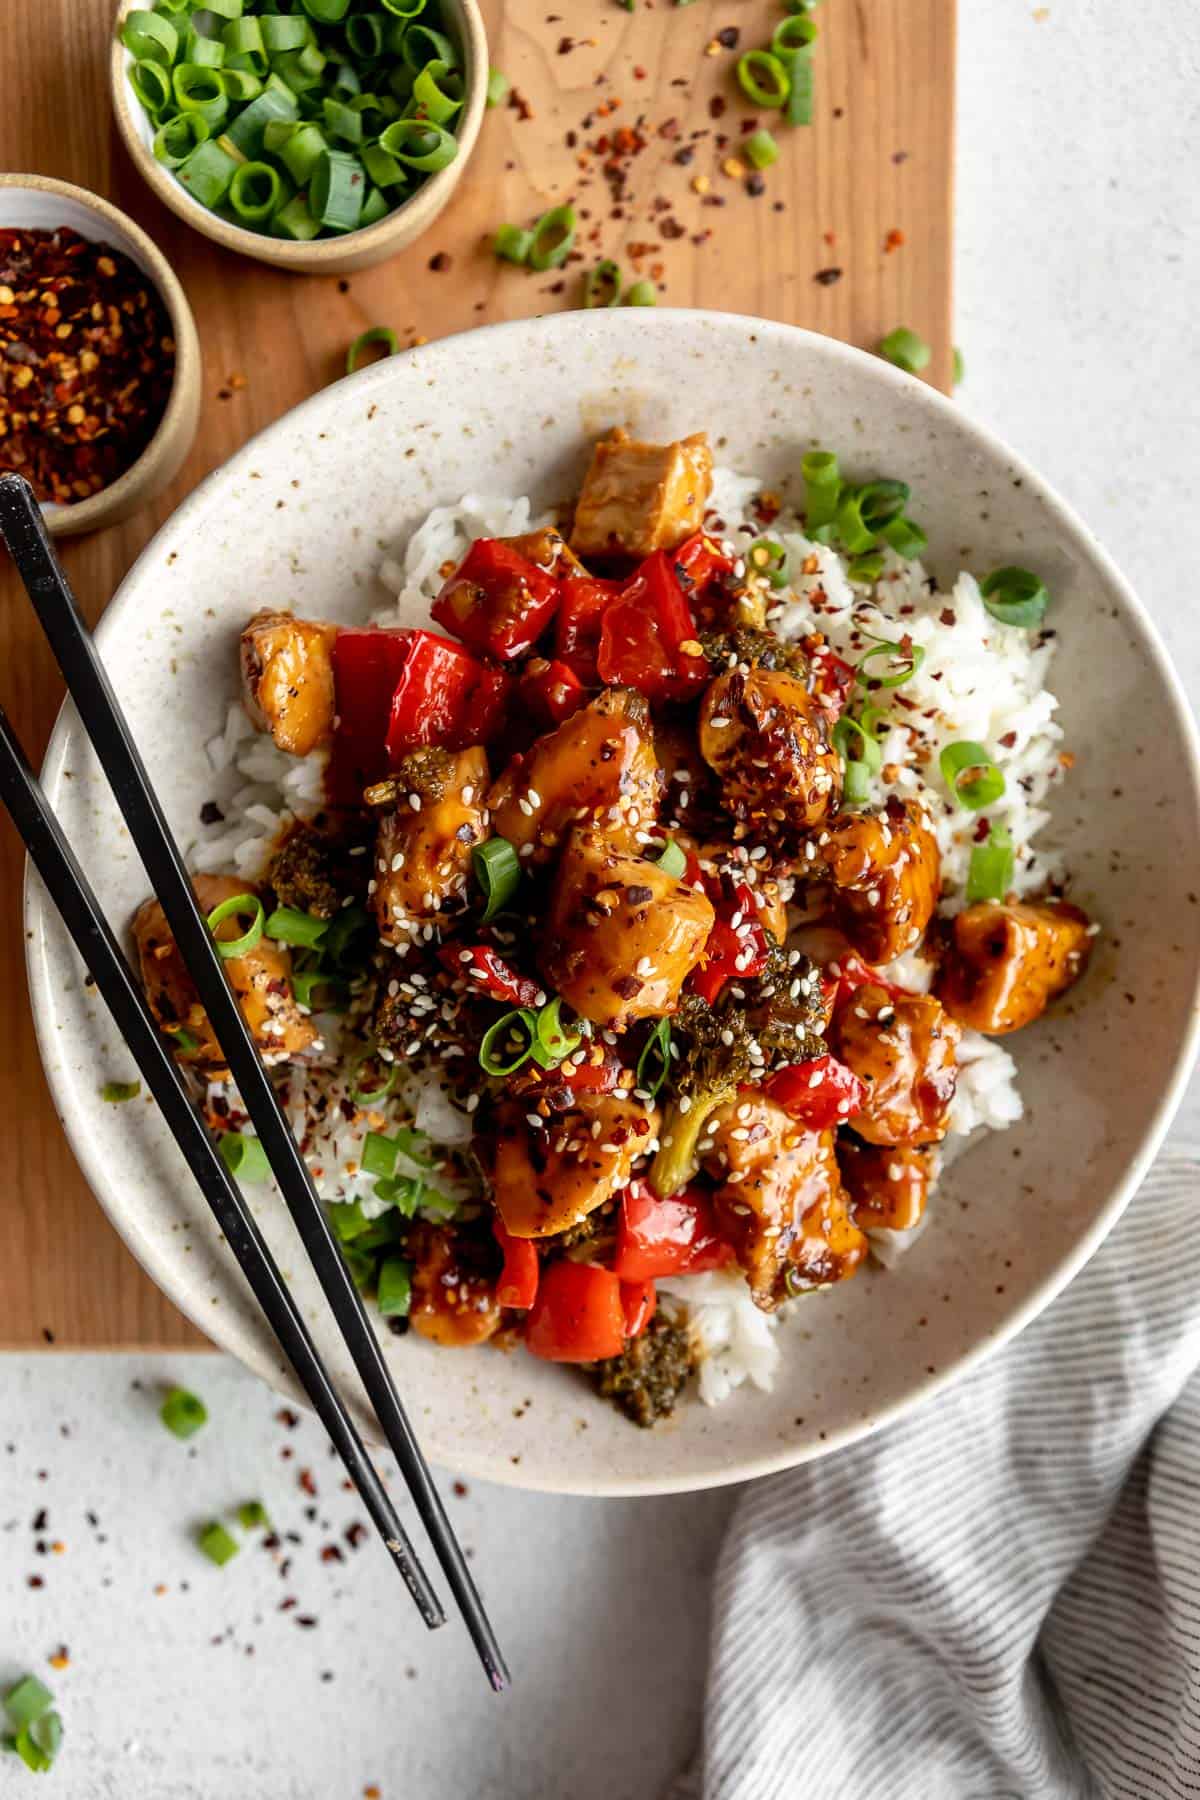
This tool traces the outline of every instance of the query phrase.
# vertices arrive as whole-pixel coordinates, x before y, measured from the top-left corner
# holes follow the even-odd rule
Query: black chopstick
[[[222,968],[211,935],[197,905],[190,878],[121,709],[52,546],[28,484],[17,475],[0,475],[0,530],[56,658],[87,735],[101,763],[287,1205],[389,1445],[395,1455],[494,1690],[508,1686],[509,1676],[499,1646],[360,1298],[272,1084]]]
[[[429,1628],[445,1623],[445,1616],[365,1448],[326,1371],[291,1294],[229,1170],[219,1156],[130,967],[4,713],[0,707],[0,795],[60,915],[185,1158],[276,1337],[326,1429]]]

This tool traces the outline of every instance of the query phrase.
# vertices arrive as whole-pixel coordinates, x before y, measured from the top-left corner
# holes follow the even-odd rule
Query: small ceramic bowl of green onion
[[[300,272],[341,273],[370,266],[409,246],[447,204],[475,143],[487,97],[488,51],[477,0],[140,0],[120,0],[114,30],[111,77],[115,116],[127,150],[155,193],[183,219],[221,246]]]

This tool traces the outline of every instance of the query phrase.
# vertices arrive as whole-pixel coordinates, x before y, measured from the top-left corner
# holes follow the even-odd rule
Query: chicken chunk
[[[928,814],[917,803],[893,798],[880,815],[850,813],[827,824],[823,855],[833,883],[835,914],[839,925],[859,955],[874,966],[889,962],[919,944],[934,912],[940,892],[940,854]]]
[[[479,1239],[421,1221],[408,1235],[407,1252],[412,1261],[412,1288],[409,1321],[412,1330],[444,1347],[468,1347],[492,1338],[502,1320],[496,1292],[496,1271],[487,1265],[488,1246]]]
[[[780,1107],[762,1095],[739,1096],[714,1112],[706,1127],[705,1171],[720,1184],[713,1198],[718,1227],[733,1244],[756,1304],[769,1311],[790,1295],[851,1277],[867,1254],[867,1240],[851,1218],[834,1151],[834,1133],[806,1131]]]
[[[133,929],[143,986],[153,1014],[165,1034],[176,1038],[178,1058],[218,1080],[229,1077],[223,1053],[158,900],[147,900],[134,916]],[[291,987],[291,958],[286,946],[264,937],[246,954],[225,960],[223,966],[260,1051],[270,1060],[283,1061],[299,1055],[311,1046],[318,1034],[310,1018],[299,1011]],[[208,914],[227,899],[256,891],[239,875],[196,875],[193,886],[202,912]],[[246,922],[232,916],[216,928],[216,939],[230,942],[246,931]],[[187,1034],[179,1044],[178,1033]]]
[[[368,890],[382,941],[399,948],[410,943],[413,929],[456,907],[468,891],[473,847],[488,836],[487,788],[489,772],[486,754],[481,746],[456,753],[434,748],[420,749],[404,759],[395,775],[366,791],[368,804],[385,808],[378,822],[374,874]]]
[[[597,442],[576,508],[571,543],[580,556],[622,553],[642,558],[659,549],[672,549],[700,528],[711,488],[712,458],[706,434],[700,433],[665,446],[636,442],[619,427]]]
[[[1050,1001],[1070,987],[1083,972],[1090,954],[1093,933],[1085,912],[1068,902],[982,902],[968,907],[953,920],[950,946],[938,984],[938,993],[949,1014],[964,1026],[995,1036],[1020,1029],[1040,1016]]]
[[[325,622],[298,620],[288,613],[266,609],[254,615],[241,634],[240,653],[244,707],[258,730],[268,732],[279,749],[300,757],[332,739],[335,714],[335,696],[332,650],[338,627]]]
[[[579,1015],[618,1031],[637,1020],[674,1011],[682,984],[700,958],[717,915],[706,897],[647,859],[621,855],[598,833],[575,831],[565,850],[557,870],[538,964],[550,988],[555,989]]]
[[[537,864],[552,860],[569,829],[578,822],[601,829],[616,848],[635,854],[639,846],[638,833],[646,834],[656,822],[660,783],[645,698],[627,689],[608,689],[549,733],[538,739],[524,757],[515,758],[490,789],[489,804],[494,830],[514,844],[523,861]]]
[[[881,1228],[904,1231],[914,1228],[923,1215],[934,1172],[934,1151],[919,1147],[885,1147],[863,1144],[847,1138],[838,1142],[837,1155],[843,1181],[850,1195],[854,1220],[863,1229]]]
[[[836,1009],[833,1050],[866,1085],[866,1097],[862,1111],[845,1121],[858,1135],[873,1144],[887,1146],[923,1145],[939,1142],[947,1132],[949,1107],[956,1089],[959,1027],[933,996],[903,993],[871,982],[859,987]]]
[[[567,1110],[553,1114],[537,1127],[530,1125],[525,1101],[506,1099],[497,1107],[491,1131],[476,1142],[476,1151],[489,1173],[494,1202],[510,1234],[524,1238],[549,1237],[574,1227],[628,1183],[633,1164],[656,1138],[660,1115],[656,1106],[603,1094],[579,1093]]]
[[[699,722],[700,750],[721,781],[723,803],[737,821],[735,836],[761,835],[769,839],[809,831],[822,823],[841,796],[841,767],[838,755],[829,745],[825,718],[802,681],[793,672],[759,667],[744,673],[736,669],[714,679],[701,702]]]

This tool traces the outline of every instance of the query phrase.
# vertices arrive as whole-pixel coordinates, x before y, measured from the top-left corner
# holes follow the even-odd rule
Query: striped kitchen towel
[[[1177,1151],[1162,1158],[1107,1243],[1050,1311],[972,1377],[876,1439],[746,1490],[718,1564],[703,1751],[677,1793],[713,1800],[1025,1800],[1200,1796],[1200,1157]]]

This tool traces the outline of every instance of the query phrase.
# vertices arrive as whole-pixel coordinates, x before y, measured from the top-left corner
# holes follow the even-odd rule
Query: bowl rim
[[[454,189],[475,146],[485,109],[488,78],[487,39],[478,0],[454,0],[461,10],[469,79],[458,138],[460,149],[453,162],[432,174],[410,198],[372,225],[335,237],[302,242],[272,238],[225,221],[193,198],[164,166],[158,163],[142,139],[126,72],[127,51],[116,31],[127,12],[136,9],[140,0],[118,0],[110,53],[110,87],[114,114],[127,154],[148,185],[183,222],[226,249],[299,272],[319,272],[319,263],[339,261],[349,254],[370,258],[374,251],[383,254],[410,222],[418,202],[430,217],[419,220],[417,234],[435,217]]]
[[[1178,1108],[1200,1043],[1200,969],[1198,962],[1187,1026],[1175,1049],[1171,1076],[1160,1092],[1139,1147],[1111,1188],[1106,1203],[1087,1231],[1003,1324],[947,1365],[915,1382],[909,1392],[867,1418],[852,1421],[813,1444],[780,1446],[734,1463],[658,1477],[572,1479],[569,1469],[533,1476],[459,1448],[444,1463],[467,1476],[527,1490],[609,1498],[701,1491],[777,1473],[833,1453],[882,1430],[967,1376],[1024,1330],[1076,1276],[1111,1230],[1142,1183]],[[661,308],[652,316],[694,333],[699,323],[719,331],[746,331],[784,346],[800,341],[835,363],[868,366],[883,385],[907,392],[917,408],[962,427],[990,457],[1004,461],[1113,590],[1139,634],[1185,747],[1184,778],[1200,828],[1200,732],[1157,628],[1130,584],[1090,528],[1047,481],[998,437],[938,390],[861,349],[785,322],[705,309]],[[41,958],[45,927],[55,917],[27,861],[23,909],[27,972],[36,1036],[51,1093],[74,1154],[99,1203],[147,1274],[205,1335],[294,1402],[299,1392],[269,1353],[234,1343],[228,1330],[214,1330],[211,1310],[182,1301],[156,1271],[174,1268],[169,1258],[127,1236],[122,1224],[121,1183],[92,1153],[84,1123],[59,1107],[53,1064],[53,990]],[[143,563],[169,554],[219,500],[222,484],[251,469],[272,436],[291,432],[299,416],[332,405],[334,393],[368,394],[400,374],[388,358],[310,396],[259,432],[197,486],[156,533],[122,581],[96,632],[102,655],[108,626],[135,597],[131,585]],[[495,323],[446,337],[406,353],[419,367],[453,358],[460,338],[530,337],[529,367],[536,367],[538,339],[571,331],[579,314],[567,312]],[[55,722],[41,774],[52,802],[77,721],[68,700]],[[592,313],[593,329],[623,331],[621,320]]]
[[[103,222],[124,232],[144,257],[171,324],[177,355],[169,397],[156,429],[136,460],[113,482],[87,498],[71,504],[41,502],[48,529],[69,518],[74,533],[104,525],[109,512],[132,504],[153,471],[151,467],[163,439],[185,422],[191,403],[189,392],[192,382],[201,379],[201,353],[195,318],[184,289],[166,257],[142,226],[111,202],[88,189],[54,177],[21,172],[0,174],[0,193],[22,190],[57,195],[75,202]]]

